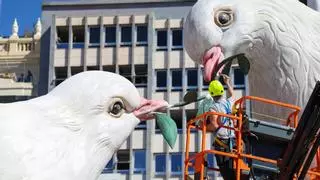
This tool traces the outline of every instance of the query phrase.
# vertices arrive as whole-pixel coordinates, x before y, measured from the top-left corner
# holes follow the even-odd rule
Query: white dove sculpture
[[[297,0],[198,0],[189,13],[184,24],[184,45],[189,56],[196,62],[204,66],[204,77],[206,81],[210,81],[212,72],[214,72],[219,62],[226,58],[239,54],[243,54],[248,58],[251,65],[250,71],[248,75],[249,83],[250,95],[267,98],[300,106],[303,110],[315,85],[316,81],[320,79],[320,13],[311,9]],[[254,111],[282,118],[286,117],[285,111],[277,107],[265,106],[257,104],[253,107]]]
[[[165,107],[169,104],[164,101],[147,100],[141,97],[133,84],[123,77],[119,75],[111,73],[99,71],[87,71],[71,77],[66,80],[46,95],[41,97],[26,101],[6,104],[0,104],[0,180],[93,180],[98,178],[101,172],[109,160],[131,133],[141,120],[147,120],[153,118],[152,112]]]

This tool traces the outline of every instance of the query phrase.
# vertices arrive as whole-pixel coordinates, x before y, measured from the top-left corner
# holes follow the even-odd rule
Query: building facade
[[[129,79],[138,89],[143,97],[157,99],[164,99],[172,103],[180,102],[187,91],[197,91],[205,94],[209,85],[203,81],[202,68],[193,62],[185,52],[182,39],[184,19],[196,0],[124,0],[120,1],[108,0],[100,0],[87,2],[79,0],[74,1],[44,1],[42,15],[43,28],[41,42],[41,73],[39,95],[45,94],[67,78],[82,71],[95,70],[108,71],[117,73]],[[196,115],[196,104],[191,104],[183,108],[167,111],[176,122],[179,130],[177,141],[174,149],[170,149],[160,133],[155,121],[149,121],[145,124],[140,124],[104,169],[101,179],[182,179],[186,134],[186,121]],[[236,91],[237,97],[243,96],[245,92],[245,78],[236,66],[232,70],[231,75]],[[200,148],[200,135],[196,132],[192,132],[192,151],[197,152]],[[211,135],[208,134],[208,149],[211,143]]]
[[[40,47],[41,27],[40,18],[36,23],[34,32],[30,34],[23,37],[19,37],[18,34],[19,28],[17,20],[15,19],[12,26],[12,33],[10,37],[0,37],[0,102],[4,103],[27,99],[38,96],[37,95],[39,77],[40,57]]]

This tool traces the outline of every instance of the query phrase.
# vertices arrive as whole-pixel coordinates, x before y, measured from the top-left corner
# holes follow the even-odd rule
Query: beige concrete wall
[[[11,36],[10,38],[6,38],[0,39],[0,75],[1,83],[0,96],[4,95],[9,96],[37,96],[37,87],[39,79],[40,57],[40,36],[24,38],[16,36]],[[16,82],[17,78],[23,73],[26,76],[29,69],[33,75],[34,83],[26,83]],[[3,78],[7,73],[10,74],[10,79]]]

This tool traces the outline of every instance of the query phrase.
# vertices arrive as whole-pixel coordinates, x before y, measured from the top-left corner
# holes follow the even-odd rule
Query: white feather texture
[[[192,59],[200,64],[205,51],[209,49],[213,46],[218,46],[222,48],[222,52],[226,58],[232,55],[243,53],[250,59],[251,69],[249,73],[250,94],[275,100],[297,105],[304,108],[313,89],[316,81],[320,79],[320,13],[313,10],[298,1],[288,0],[199,0],[194,6],[187,17],[185,25],[184,41],[186,50]],[[216,10],[227,8],[231,9],[234,15],[234,20],[229,27],[221,28],[214,22],[214,14]],[[286,117],[285,110],[273,107],[255,104],[254,111],[261,112],[278,117]]]
[[[48,94],[41,97],[26,101],[7,104],[0,104],[0,179],[7,180],[92,180],[98,178],[102,170],[114,153],[128,137],[140,120],[133,115],[132,110],[136,108],[140,105],[140,96],[134,85],[124,78],[118,75],[111,73],[96,71],[88,71],[71,77],[65,81]],[[120,117],[114,117],[108,112],[110,107],[114,101],[119,99],[124,102],[126,110]]]

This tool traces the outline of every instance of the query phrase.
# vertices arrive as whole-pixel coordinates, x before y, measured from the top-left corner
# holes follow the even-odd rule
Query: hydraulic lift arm
[[[289,143],[287,148],[282,159],[279,164],[280,171],[279,178],[281,180],[293,179],[294,176],[298,177],[298,179],[303,179],[308,170],[315,155],[317,151],[319,144],[319,135],[317,136],[318,132],[320,128],[320,81],[317,81],[316,85],[304,111],[299,122],[298,126],[295,131],[293,137]],[[303,168],[300,174],[299,173],[302,167]]]

